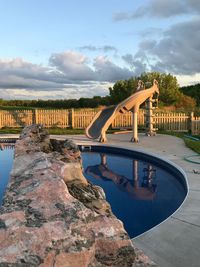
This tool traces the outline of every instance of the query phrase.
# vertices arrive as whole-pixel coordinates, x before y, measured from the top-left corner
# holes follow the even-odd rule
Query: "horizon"
[[[16,98],[11,99],[13,98],[5,99],[0,97],[0,100],[5,101],[34,101],[59,101],[72,100],[79,101],[81,98],[86,99],[93,99],[95,97],[110,97],[110,95],[108,94],[106,94],[102,96],[98,95],[88,96],[90,97],[84,96],[85,97],[81,96],[76,98],[70,97],[72,98],[42,98],[44,99],[40,98],[22,98],[24,99],[19,98],[15,99]],[[199,85],[200,83],[195,83],[193,84],[186,85],[188,86]],[[180,88],[184,87],[185,86],[180,86]]]
[[[122,2],[118,0],[96,2],[89,0],[83,2],[79,0],[71,1],[59,0],[55,2],[47,0],[41,1],[26,0],[14,1],[8,0],[1,3],[1,15],[0,20],[1,26],[0,75],[0,88],[1,98],[8,100],[35,100],[78,99],[82,97],[104,96],[108,94],[108,88],[118,80],[127,79],[139,75],[144,72],[157,71],[164,73],[170,73],[176,77],[180,86],[194,85],[200,82],[200,2],[196,0],[145,0],[135,3],[127,0]]]

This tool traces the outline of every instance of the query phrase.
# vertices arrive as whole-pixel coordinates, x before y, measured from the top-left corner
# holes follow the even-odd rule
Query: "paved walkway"
[[[200,165],[188,162],[184,160],[184,156],[194,155],[195,153],[186,147],[181,139],[172,136],[164,135],[158,135],[155,137],[147,137],[143,135],[140,135],[140,143],[129,143],[131,136],[130,134],[119,134],[117,135],[108,135],[108,141],[107,145],[117,146],[135,150],[140,150],[156,154],[165,159],[172,161],[183,169],[187,175],[189,187],[189,193],[184,203],[180,209],[163,223],[133,240],[134,244],[153,260],[160,267],[196,267],[200,266],[200,173]],[[89,140],[83,135],[77,136],[56,136],[57,139],[70,138],[79,144],[100,144]]]

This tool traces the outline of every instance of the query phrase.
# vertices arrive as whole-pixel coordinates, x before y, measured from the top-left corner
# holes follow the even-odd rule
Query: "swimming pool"
[[[0,191],[0,206],[2,203],[3,195],[4,195],[8,181],[9,177],[9,173],[10,173],[12,167],[14,150],[12,145],[1,145],[0,154]]]
[[[105,192],[107,201],[110,203],[113,212],[124,224],[126,230],[131,238],[135,237],[141,234],[162,222],[177,210],[184,200],[187,194],[187,186],[181,174],[173,167],[167,164],[156,162],[156,160],[144,154],[129,152],[127,157],[124,149],[122,155],[120,150],[105,149],[97,148],[98,152],[82,152],[83,165],[84,169],[84,175],[94,184],[101,186]]]

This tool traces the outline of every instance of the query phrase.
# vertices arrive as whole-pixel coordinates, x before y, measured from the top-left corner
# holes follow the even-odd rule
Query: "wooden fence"
[[[43,109],[37,109],[33,110],[0,110],[0,128],[5,127],[22,127],[36,123],[44,124],[43,125],[48,128],[52,127],[67,128],[76,128],[83,129],[87,127],[95,115],[98,111],[98,109],[76,109],[78,110],[70,109],[44,110]],[[199,135],[200,133],[200,117],[194,117],[193,113],[189,114],[183,113],[166,113],[158,112],[154,111],[154,117],[155,127],[159,129],[174,131],[186,131],[191,130],[192,134]],[[118,115],[113,122],[111,126],[114,129],[132,128],[132,112],[126,112],[128,113]],[[138,124],[143,127],[145,127],[145,111],[141,109],[138,115]]]
[[[85,109],[83,110],[72,110],[72,118],[71,127],[74,128],[81,129],[85,129],[90,123],[95,115],[99,110],[95,109]]]
[[[132,126],[132,112],[128,112],[126,113],[117,115],[113,122],[112,123],[112,127],[113,129],[117,129],[122,128],[120,129],[127,128],[131,128]],[[141,109],[140,111],[139,109],[138,120],[138,125],[143,126],[145,125],[145,111]]]
[[[193,111],[191,114],[191,133],[194,135],[200,135],[200,117],[194,117]]]
[[[189,130],[190,128],[190,124],[191,118],[190,114],[180,113],[164,113],[154,112],[154,122],[155,128],[171,131],[184,132]]]
[[[64,128],[71,127],[70,120],[71,111],[66,109],[48,110],[41,110],[37,109],[33,111],[33,117],[35,121],[35,123],[39,123],[45,125],[45,127],[49,128],[52,127],[57,128],[55,127]]]

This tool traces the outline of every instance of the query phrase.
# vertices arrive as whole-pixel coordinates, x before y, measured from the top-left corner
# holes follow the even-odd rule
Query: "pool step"
[[[17,138],[0,138],[0,142],[1,144],[4,143],[4,144],[9,143],[7,144],[12,143],[16,143]]]
[[[80,145],[79,148],[81,152],[91,151],[91,146],[89,145]]]

